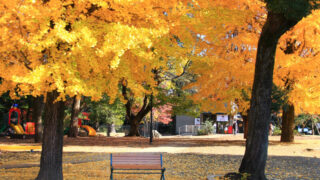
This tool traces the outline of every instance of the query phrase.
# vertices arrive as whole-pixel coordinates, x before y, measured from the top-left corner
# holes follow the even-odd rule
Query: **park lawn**
[[[207,179],[207,177],[214,175],[223,175],[229,172],[234,172],[238,170],[242,157],[238,155],[215,155],[191,153],[164,153],[164,167],[167,169],[165,175],[166,179],[179,180]],[[89,179],[108,179],[110,174],[110,162],[108,153],[64,153],[64,160],[63,169],[64,179],[68,180]],[[268,158],[266,170],[267,178],[270,179],[284,179],[291,178],[316,179],[320,174],[317,166],[320,162],[320,158],[300,157],[293,157],[273,156]],[[15,153],[11,152],[1,153],[1,161],[2,167],[4,164],[21,163],[34,163],[39,162],[40,157],[40,153],[36,152],[32,153],[28,152],[21,152]],[[39,167],[33,167],[29,168],[0,169],[0,179],[21,179],[26,180],[35,178],[39,170]],[[121,175],[117,174],[114,179],[159,179],[161,175]],[[95,161],[93,162],[79,162],[81,161]]]
[[[205,158],[205,155],[195,154],[172,154],[164,153],[164,167],[167,169],[165,173],[167,179],[206,179],[208,175],[212,175],[216,173],[222,174],[226,172],[223,168],[226,167],[221,166],[220,170],[213,168],[219,164],[214,164],[214,160],[209,158]],[[64,153],[64,160],[63,169],[64,179],[108,179],[110,175],[110,165],[109,154],[105,153]],[[22,163],[34,164],[38,163],[40,159],[40,153],[36,152],[32,153],[28,152],[8,152],[2,154],[1,157],[0,165],[17,164],[24,164]],[[0,177],[4,179],[34,179],[39,171],[39,167],[32,167],[29,168],[0,169]],[[124,175],[116,174],[114,179],[159,179],[161,175]],[[95,162],[78,163],[79,160],[96,160],[101,159]],[[232,168],[237,168],[237,163],[236,165]]]
[[[64,179],[108,179],[110,172],[110,166],[109,153],[114,152],[163,152],[164,167],[167,169],[165,173],[166,179],[181,179],[185,180],[202,179],[207,179],[208,176],[217,175],[223,175],[229,172],[237,172],[240,165],[244,150],[245,141],[240,134],[236,136],[216,136],[194,137],[188,138],[184,137],[156,139],[153,146],[148,144],[148,139],[142,138],[104,138],[102,137],[90,138],[65,139],[65,143],[63,157],[63,169]],[[320,161],[320,137],[313,136],[301,137],[296,137],[295,143],[279,143],[279,137],[270,137],[269,148],[269,155],[266,167],[266,174],[268,179],[317,179],[320,175],[319,167]],[[24,164],[38,165],[40,161],[40,151],[30,152],[30,146],[39,146],[39,144],[29,142],[29,140],[6,139],[2,138],[0,146],[4,148],[11,146],[23,146],[27,150],[23,152],[12,152],[0,150],[0,179],[33,179],[38,175],[39,167],[2,169],[1,168],[8,165],[14,166]],[[115,179],[159,179],[161,175],[115,175]],[[23,150],[19,147],[17,151]]]
[[[66,180],[97,179],[109,179],[110,171],[109,166],[107,162],[89,162],[91,163],[71,164],[64,164],[63,169],[64,179]],[[0,176],[4,179],[22,179],[26,180],[35,178],[39,170],[39,167],[34,167],[32,168],[28,168],[12,169],[8,170],[4,173],[0,169]],[[132,174],[128,175],[114,175],[114,179],[160,179],[160,175],[135,175]],[[175,175],[166,175],[166,179],[186,179]],[[205,179],[204,177],[199,179]]]

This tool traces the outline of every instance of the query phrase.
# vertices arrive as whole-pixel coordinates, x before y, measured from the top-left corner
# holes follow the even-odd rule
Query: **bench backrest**
[[[110,155],[110,162],[112,167],[122,169],[161,169],[162,167],[162,154],[160,153],[116,153]]]

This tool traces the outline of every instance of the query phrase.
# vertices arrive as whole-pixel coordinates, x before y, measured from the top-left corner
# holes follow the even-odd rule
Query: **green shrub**
[[[213,127],[212,122],[208,121],[206,121],[201,128],[202,129],[199,129],[197,134],[200,135],[207,135],[212,133],[213,129]]]
[[[273,131],[273,135],[281,135],[281,129],[279,127],[275,126]]]
[[[281,130],[279,127],[275,126],[273,133],[273,135],[281,135],[282,131]],[[293,131],[294,135],[300,135],[300,134],[296,129]]]
[[[199,135],[207,135],[207,131],[204,129],[199,129],[197,133]]]
[[[295,130],[294,128],[294,135],[298,135],[297,136],[301,135],[296,128]]]

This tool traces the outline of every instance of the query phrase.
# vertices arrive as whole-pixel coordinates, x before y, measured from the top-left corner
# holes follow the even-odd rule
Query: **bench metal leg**
[[[113,180],[113,168],[111,168],[110,173],[110,180]]]
[[[164,168],[162,169],[161,170],[161,176],[160,180],[165,180],[165,178],[164,173],[166,169]]]

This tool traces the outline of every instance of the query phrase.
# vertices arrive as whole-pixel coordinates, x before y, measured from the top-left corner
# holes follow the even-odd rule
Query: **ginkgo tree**
[[[17,0],[15,1],[1,1],[0,6],[0,50],[0,76],[2,80],[0,88],[1,93],[9,91],[12,98],[18,98],[26,95],[39,96],[44,95],[46,99],[44,129],[40,169],[37,179],[63,179],[62,168],[62,158],[64,101],[67,96],[90,96],[93,100],[97,100],[105,93],[109,95],[111,100],[116,98],[118,93],[118,82],[124,78],[128,83],[128,88],[139,92],[139,88],[136,83],[141,77],[136,75],[134,66],[145,67],[147,71],[151,70],[154,58],[151,51],[152,44],[169,32],[179,14],[184,12],[183,4],[173,0],[164,2],[156,1],[141,0],[123,1],[105,1],[97,0],[75,1],[46,0],[40,1],[23,1]],[[145,78],[146,82],[150,81],[152,90],[153,78]]]
[[[271,93],[273,82],[274,61],[278,42],[281,36],[293,27],[304,17],[312,13],[312,9],[318,8],[319,1],[312,1],[298,0],[292,1],[282,0],[278,1],[270,0],[265,0],[267,11],[267,19],[263,26],[259,39],[256,60],[254,78],[250,104],[249,121],[249,131],[246,146],[246,151],[239,170],[242,173],[249,173],[252,179],[266,179],[265,174],[265,168],[267,155],[268,139],[268,127],[271,111]]]
[[[294,118],[295,114],[304,113],[317,114],[319,107],[319,84],[318,86],[319,78],[319,64],[318,60],[319,56],[319,26],[318,28],[320,10],[314,10],[312,14],[303,19],[291,30],[284,35],[280,40],[280,47],[279,47],[276,55],[275,76],[275,82],[285,90],[288,91],[288,104],[283,110],[281,142],[292,142],[294,139],[293,128],[294,130]]]
[[[216,2],[227,10],[221,12],[221,9],[214,6],[206,6],[205,14],[212,14],[203,22],[197,23],[193,26],[200,26],[205,28],[195,29],[197,45],[199,59],[193,62],[190,68],[190,72],[198,75],[195,81],[184,88],[194,88],[198,91],[192,97],[193,101],[200,105],[202,110],[208,112],[231,112],[231,107],[230,102],[237,100],[239,112],[245,112],[249,105],[247,101],[243,100],[242,95],[244,90],[248,95],[252,84],[252,78],[254,70],[256,47],[258,40],[257,32],[261,31],[261,24],[265,20],[263,7],[263,3],[259,1],[239,1],[233,4],[229,1]],[[204,15],[202,14],[195,14],[195,21]],[[224,17],[217,16],[213,16],[213,13],[222,13]],[[220,31],[212,31],[212,26]]]
[[[201,71],[208,74],[212,73],[211,69],[205,69],[204,63],[200,64],[203,58],[197,54],[213,55],[221,52],[225,45],[219,38],[225,36],[225,32],[229,30],[234,30],[238,26],[245,23],[248,18],[247,12],[252,16],[252,10],[236,9],[232,9],[243,3],[236,4],[230,7],[230,4],[223,2],[217,2],[209,3],[206,1],[194,1],[188,3],[186,7],[186,12],[176,22],[175,28],[170,29],[169,36],[162,37],[159,42],[153,44],[152,51],[154,57],[154,61],[158,63],[157,66],[150,65],[148,70],[145,66],[139,66],[141,59],[135,59],[137,65],[133,67],[136,70],[128,71],[128,73],[138,73],[134,76],[141,78],[131,82],[123,78],[122,87],[122,94],[126,104],[127,114],[126,118],[130,125],[130,129],[129,136],[134,136],[139,134],[138,125],[142,122],[142,118],[151,110],[150,97],[147,95],[153,85],[161,86],[169,80],[175,79],[177,74],[184,75],[191,62],[193,63],[192,67],[197,68]],[[125,61],[121,61],[118,69],[121,74],[126,73],[121,67],[121,63],[128,63]],[[135,95],[138,94],[147,94],[142,98],[135,101]],[[130,89],[127,86],[128,83],[135,83],[136,89],[132,85]],[[218,72],[220,77],[224,75],[223,72]],[[255,9],[256,3],[250,1]],[[169,75],[173,71],[175,75]],[[134,112],[132,111],[134,106],[136,107]],[[229,27],[222,27],[227,24]],[[200,98],[203,93],[199,93]],[[207,50],[204,54],[203,49]],[[200,85],[203,82],[198,81]],[[170,86],[165,86],[169,88]]]
[[[124,102],[126,110],[126,121],[130,126],[130,130],[127,136],[139,136],[139,125],[143,122],[143,118],[150,112],[152,107],[156,107],[165,103],[161,98],[161,96],[165,96],[166,91],[172,87],[171,82],[172,79],[183,74],[185,67],[188,63],[187,52],[191,50],[187,48],[183,49],[181,48],[172,34],[168,32],[168,35],[157,39],[160,41],[154,42],[150,52],[153,59],[151,63],[146,61],[145,57],[137,57],[132,54],[127,55],[131,58],[121,60],[119,66],[115,72],[119,74],[119,77],[123,77],[120,84],[121,90],[117,96],[121,98]],[[155,100],[151,103],[152,95]],[[168,73],[173,76],[174,77],[169,77]],[[128,66],[131,70],[127,70]],[[133,77],[130,79],[125,77]]]
[[[231,107],[229,102],[236,100],[239,108],[239,112],[246,112],[249,108],[248,102],[243,97],[243,93],[248,94],[251,89],[253,81],[254,66],[256,55],[256,46],[263,24],[266,20],[266,11],[261,1],[260,8],[252,8],[252,4],[248,7],[255,12],[248,18],[246,22],[237,27],[233,31],[225,32],[225,44],[224,52],[218,54],[218,57],[213,58],[207,53],[205,58],[196,62],[197,65],[192,66],[191,70],[199,75],[198,80],[185,88],[193,87],[197,87],[198,93],[193,96],[193,100],[202,105],[202,110],[215,112],[224,111],[230,111]],[[318,106],[317,85],[317,62],[318,48],[316,43],[318,30],[317,25],[317,17],[318,11],[314,11],[311,15],[304,19],[296,26],[285,34],[279,41],[280,45],[277,49],[276,59],[275,80],[276,85],[282,87],[284,91],[290,92],[288,95],[290,99],[290,104],[298,107],[297,112],[304,112],[315,113]],[[285,129],[291,129],[290,137],[293,137],[293,124],[294,118],[290,126],[281,126]],[[285,141],[285,137],[280,141]],[[286,136],[284,132],[282,137]],[[257,1],[256,5],[260,4]],[[291,87],[288,87],[289,83]]]
[[[222,54],[217,53],[217,47],[214,52],[220,56],[213,57],[206,57],[201,61],[197,61],[198,65],[193,67],[195,72],[201,72],[198,81],[188,86],[199,88],[199,93],[192,97],[210,111],[215,111],[226,110],[225,103],[229,103],[230,101],[241,97],[241,91],[248,89],[249,91],[253,82],[249,118],[249,135],[247,141],[246,152],[239,171],[251,174],[253,179],[265,179],[264,172],[267,154],[268,134],[268,127],[270,116],[271,94],[273,73],[274,59],[278,41],[282,34],[288,31],[304,17],[311,13],[312,9],[317,8],[317,1],[302,1],[298,0],[293,2],[285,1],[265,1],[265,5],[261,4],[257,6],[243,6],[249,9],[256,7],[254,16],[246,22],[230,33],[225,32],[226,37],[230,37],[239,36],[230,44],[229,48],[222,48]],[[300,72],[304,69],[296,66],[298,72],[295,76],[301,77],[298,84],[296,77],[294,85],[296,89],[290,92],[296,92],[300,88],[305,88],[299,95],[308,95],[309,99],[305,101],[299,101],[298,98],[291,97],[297,103],[304,104],[305,109],[310,106],[310,101],[317,103],[316,87],[308,88],[304,85],[317,83],[316,78],[316,74],[311,78]],[[300,61],[291,62],[298,58],[291,59],[283,56],[279,60],[286,64],[296,64]],[[259,36],[257,56],[251,54],[257,51],[251,51],[257,42]],[[282,71],[282,80],[289,72],[287,69]],[[316,48],[312,48],[310,52],[314,57],[317,53]],[[253,72],[252,62],[256,58],[255,72]],[[202,42],[210,45],[210,41],[202,39]],[[202,55],[209,55],[209,50],[207,49]],[[318,72],[317,68],[305,72]],[[316,32],[314,26],[311,31],[315,36]],[[245,104],[240,105],[247,108],[250,106]],[[300,63],[309,63],[306,59],[302,62]],[[252,74],[254,73],[254,81],[252,81]],[[244,56],[238,53],[243,51]],[[313,67],[317,64],[314,60]],[[252,34],[246,37],[246,33]],[[304,86],[300,85],[303,80]],[[308,48],[303,49],[304,53]],[[299,47],[299,43],[294,45]],[[304,26],[298,25],[297,28]],[[244,54],[247,50],[248,54]]]

